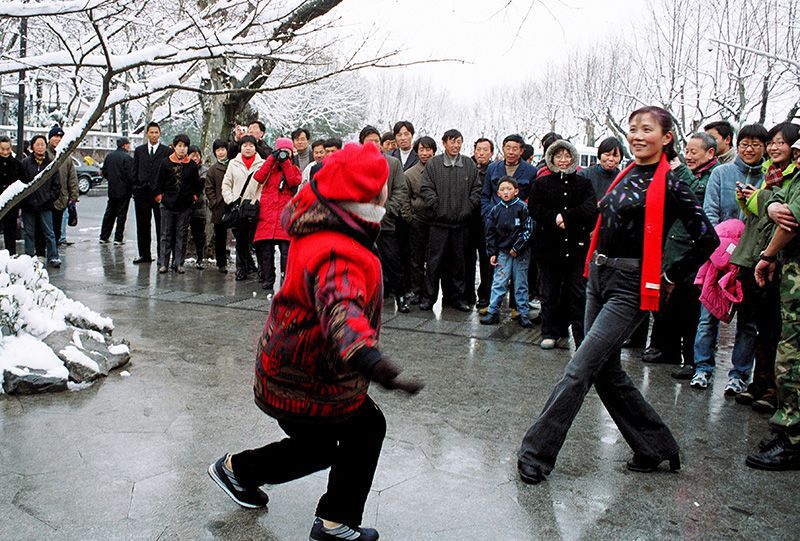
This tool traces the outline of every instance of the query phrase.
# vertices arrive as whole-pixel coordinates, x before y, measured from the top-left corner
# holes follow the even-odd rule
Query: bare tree
[[[186,100],[186,92],[198,97],[204,113],[203,139],[207,147],[215,137],[225,136],[257,93],[297,88],[369,66],[389,67],[397,51],[366,51],[364,44],[349,52],[342,61],[332,63],[318,53],[333,43],[336,38],[322,30],[336,23],[327,16],[342,0],[267,1],[199,0],[166,5],[150,0],[137,0],[123,4],[106,0],[73,0],[54,5],[42,2],[0,4],[0,43],[4,48],[0,63],[0,75],[22,72],[44,74],[73,92],[66,115],[78,120],[66,133],[57,150],[56,159],[32,184],[10,188],[0,200],[0,214],[40,186],[65,159],[106,111],[131,101],[146,100],[141,121],[147,120],[161,105],[173,106],[172,98],[178,96],[177,108],[194,107],[193,97]],[[19,59],[13,49],[13,19],[29,18],[30,55]]]

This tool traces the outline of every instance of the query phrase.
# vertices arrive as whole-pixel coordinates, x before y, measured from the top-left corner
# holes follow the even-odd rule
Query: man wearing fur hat
[[[400,371],[378,348],[382,302],[381,264],[375,247],[387,197],[386,180],[390,169],[377,146],[351,144],[325,160],[325,166],[297,194],[282,213],[284,228],[291,239],[286,281],[274,297],[256,356],[254,389],[257,406],[275,419],[288,437],[260,448],[225,455],[209,467],[209,475],[236,503],[249,508],[265,507],[269,499],[259,486],[288,482],[331,467],[326,494],[320,499],[309,539],[316,541],[350,540],[373,541],[380,537],[374,529],[360,527],[365,504],[372,482],[386,429],[385,417],[367,393],[370,381],[413,394],[423,387],[419,382],[398,378]]]

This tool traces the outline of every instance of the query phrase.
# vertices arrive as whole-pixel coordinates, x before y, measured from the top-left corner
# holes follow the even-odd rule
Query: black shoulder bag
[[[238,198],[228,206],[221,219],[221,224],[230,227],[235,226],[239,221],[243,220],[251,222],[257,222],[259,215],[259,201],[247,200],[241,200],[255,171],[249,174],[244,185],[241,190]]]

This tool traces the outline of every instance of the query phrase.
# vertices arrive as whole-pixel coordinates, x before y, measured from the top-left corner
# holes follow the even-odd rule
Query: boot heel
[[[675,452],[675,454],[668,458],[669,462],[669,471],[674,472],[680,470],[681,467],[679,454]]]

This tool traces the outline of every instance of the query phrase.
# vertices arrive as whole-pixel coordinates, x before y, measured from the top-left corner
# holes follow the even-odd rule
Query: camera
[[[273,155],[274,155],[276,159],[280,162],[282,162],[288,159],[290,155],[289,151],[285,149],[279,149],[281,150],[276,150]]]

